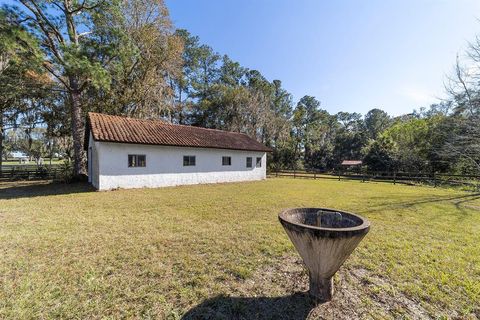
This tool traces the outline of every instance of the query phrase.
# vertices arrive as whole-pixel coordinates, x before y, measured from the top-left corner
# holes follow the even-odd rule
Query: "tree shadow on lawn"
[[[26,198],[57,195],[62,195],[76,193],[93,192],[94,188],[86,183],[73,183],[69,184],[63,183],[57,183],[49,181],[21,181],[17,182],[0,183],[0,200],[4,200]]]
[[[417,205],[426,204],[431,204],[441,202],[452,202],[456,208],[463,211],[462,207],[466,203],[474,201],[480,199],[480,193],[474,193],[470,194],[455,196],[440,196],[434,197],[416,198],[415,200],[407,201],[401,201],[389,200],[389,201],[374,207],[373,207],[365,211],[379,211],[387,209],[406,208],[412,207]]]
[[[232,297],[221,295],[206,300],[188,311],[182,318],[183,320],[204,319],[282,319],[290,320],[306,319],[312,309],[316,307],[307,294],[302,292],[286,296],[278,297]]]
[[[468,205],[466,203],[479,199],[480,199],[480,193],[478,193],[471,196],[472,197],[465,198],[461,200],[455,202],[455,207],[463,212],[465,211],[464,207],[469,207],[467,208],[475,209],[480,211],[480,206]]]

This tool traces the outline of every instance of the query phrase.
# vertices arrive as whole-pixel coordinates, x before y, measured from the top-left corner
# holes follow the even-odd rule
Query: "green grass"
[[[0,185],[0,318],[93,318],[106,317],[177,318],[206,299],[219,296],[236,296],[240,288],[266,270],[275,271],[274,266],[296,253],[278,221],[277,214],[284,208],[306,206],[331,207],[355,212],[368,218],[372,224],[371,231],[342,268],[347,274],[354,270],[365,270],[369,277],[383,279],[383,285],[364,286],[358,300],[368,307],[383,296],[404,295],[435,316],[480,317],[480,195],[455,190],[350,181],[274,178],[259,182],[193,186],[157,189],[123,190],[108,192],[93,192],[84,185]],[[283,284],[280,279],[268,289],[253,284],[257,294],[268,296]],[[390,315],[402,314],[402,310],[389,310]],[[241,305],[235,312],[242,314]]]

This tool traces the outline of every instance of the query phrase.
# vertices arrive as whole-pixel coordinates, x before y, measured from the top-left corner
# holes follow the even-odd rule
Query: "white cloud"
[[[431,92],[433,91],[418,87],[404,87],[400,92],[400,94],[409,100],[414,104],[418,106],[423,106],[427,107],[429,105],[438,101],[439,99],[439,95]]]

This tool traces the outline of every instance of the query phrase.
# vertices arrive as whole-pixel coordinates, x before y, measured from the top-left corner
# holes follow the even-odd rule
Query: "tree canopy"
[[[20,6],[3,6],[0,13],[0,126],[2,137],[0,147],[4,159],[12,150],[21,150],[35,157],[48,156],[57,153],[74,160],[76,174],[84,173],[84,121],[88,111],[164,120],[175,123],[242,132],[273,148],[269,163],[271,167],[334,170],[345,160],[361,160],[371,170],[437,171],[463,173],[479,173],[480,167],[480,39],[475,39],[470,45],[465,62],[458,59],[447,86],[449,99],[402,116],[392,117],[380,108],[373,108],[365,114],[344,112],[330,114],[317,98],[307,94],[295,102],[280,80],[268,80],[260,71],[250,69],[216,51],[187,30],[174,28],[163,0],[47,0],[20,0]]]

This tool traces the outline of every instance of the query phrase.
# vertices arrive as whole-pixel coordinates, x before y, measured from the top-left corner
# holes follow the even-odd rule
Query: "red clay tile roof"
[[[87,125],[86,130],[91,132],[95,141],[140,144],[177,146],[186,147],[213,148],[267,152],[271,152],[271,149],[251,138],[245,134],[191,126],[171,124],[160,120],[146,120],[88,112]]]

